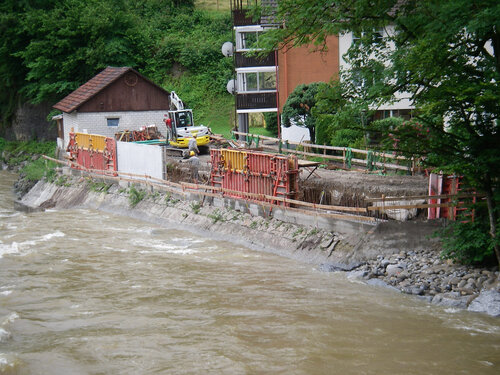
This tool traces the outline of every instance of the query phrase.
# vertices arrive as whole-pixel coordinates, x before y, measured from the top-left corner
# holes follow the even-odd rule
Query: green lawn
[[[217,10],[221,11],[225,10],[229,11],[230,9],[230,0],[195,0],[195,4],[197,8],[211,10]]]

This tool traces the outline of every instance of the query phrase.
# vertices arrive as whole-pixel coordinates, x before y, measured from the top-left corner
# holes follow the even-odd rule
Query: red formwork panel
[[[76,163],[75,169],[87,169],[109,171],[117,171],[116,142],[113,138],[106,137],[104,149],[95,149],[91,147],[83,147],[77,143],[76,137],[76,133],[70,133],[70,139],[67,150],[70,154],[70,159]]]
[[[456,195],[464,192],[463,187],[462,177],[453,175],[437,174],[431,173],[429,177],[429,196],[442,195]],[[457,200],[457,205],[450,207],[432,207],[428,208],[428,219],[432,219],[445,218],[451,220],[457,220],[460,216],[463,220],[464,217],[469,217],[464,221],[474,221],[475,210],[463,205],[466,203],[475,203],[477,199],[473,196],[467,199],[469,202],[465,202],[463,198]],[[452,203],[453,199],[445,197],[445,198],[428,199],[430,204],[436,204]]]
[[[263,196],[249,198],[255,200],[272,201],[263,195],[270,196],[281,197],[295,199],[298,189],[298,162],[296,156],[287,156],[258,152],[222,149],[211,149],[211,184],[228,190],[232,190],[232,192],[224,192],[224,195],[239,198],[247,198],[249,197],[236,192],[257,194]],[[280,205],[284,203],[276,201]]]

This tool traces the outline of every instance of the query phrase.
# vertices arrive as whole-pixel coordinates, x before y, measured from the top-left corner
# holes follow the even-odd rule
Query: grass
[[[231,131],[234,125],[234,120],[235,116],[234,109],[234,98],[229,95],[225,95],[211,101],[210,105],[206,106],[198,121],[198,124],[202,124],[210,127],[212,132],[216,134],[222,134],[227,138],[231,138]],[[193,111],[196,117],[196,109],[193,109]]]
[[[196,0],[195,2],[195,6],[200,9],[212,10],[221,11],[229,11],[230,9],[230,0]]]
[[[201,206],[200,202],[193,202],[190,204],[191,210],[192,208],[193,213],[198,214],[200,212]]]
[[[56,163],[40,158],[28,164],[20,171],[25,174],[27,179],[31,181],[36,181],[40,180],[44,177],[47,177],[48,180],[53,180],[55,173]]]
[[[97,192],[97,193],[102,192],[107,193],[108,191],[112,185],[104,182],[99,182],[90,180],[88,183],[88,187],[90,191]]]
[[[144,191],[135,189],[136,188],[132,186],[129,190],[129,199],[130,207],[135,207],[138,203],[144,199],[148,192]]]
[[[27,179],[31,181],[38,181],[44,177],[53,178],[54,173],[53,172],[56,165],[55,163],[41,158],[34,160],[33,155],[46,155],[51,157],[55,157],[56,142],[16,141],[8,141],[3,138],[0,138],[0,155],[6,153],[4,161],[10,166],[13,167],[27,161],[29,162],[22,168],[21,173],[25,174]]]
[[[217,209],[212,214],[206,215],[211,218],[214,224],[220,221],[223,222],[225,221],[222,213]]]

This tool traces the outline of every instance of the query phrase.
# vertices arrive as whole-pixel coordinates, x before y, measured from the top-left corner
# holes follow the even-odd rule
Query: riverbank
[[[483,312],[493,316],[500,316],[500,293],[499,274],[497,269],[482,269],[454,264],[440,259],[440,252],[438,240],[429,237],[439,226],[440,222],[400,222],[390,221],[371,224],[338,221],[334,227],[328,228],[312,213],[301,218],[288,216],[279,208],[270,210],[249,202],[243,203],[225,198],[201,198],[195,194],[183,192],[166,192],[147,186],[114,183],[105,179],[76,176],[67,171],[52,182],[40,181],[16,204],[26,209],[63,208],[81,207],[95,209],[135,218],[163,226],[189,230],[202,236],[231,241],[257,250],[270,252],[316,266],[319,270],[348,272],[348,277],[416,296],[434,304]]]

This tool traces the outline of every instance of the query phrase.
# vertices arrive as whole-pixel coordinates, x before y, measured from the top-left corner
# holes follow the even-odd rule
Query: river
[[[500,374],[500,320],[479,314],[430,305],[409,296],[351,281],[343,273],[322,273],[311,266],[230,243],[203,238],[190,233],[91,210],[52,210],[28,214],[14,211],[11,187],[16,175],[0,171],[0,374],[299,374]]]

